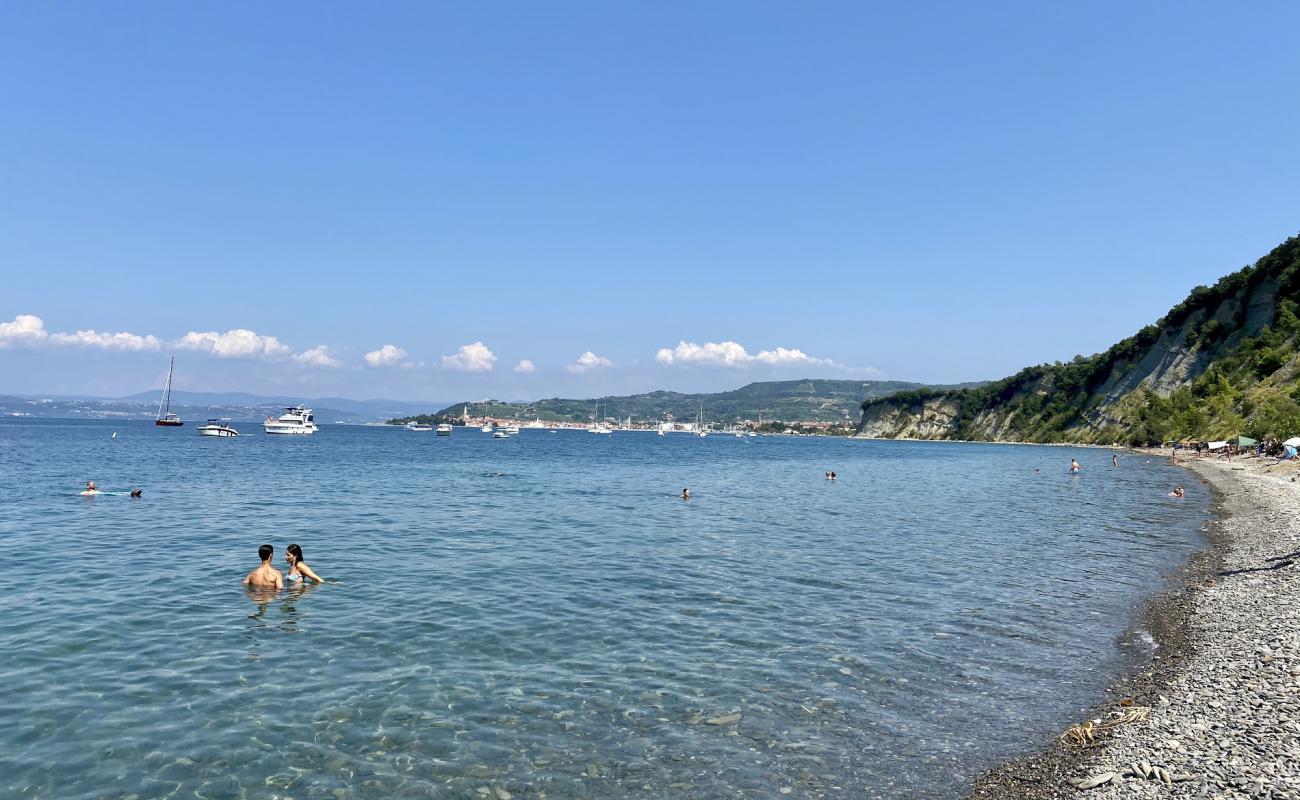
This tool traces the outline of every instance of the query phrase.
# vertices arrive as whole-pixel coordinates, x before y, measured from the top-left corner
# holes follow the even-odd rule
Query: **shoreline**
[[[1197,797],[1229,795],[1300,799],[1300,483],[1295,465],[1243,460],[1232,462],[1187,459],[1177,461],[1211,489],[1214,518],[1205,525],[1209,548],[1197,552],[1171,578],[1173,587],[1150,598],[1139,613],[1136,626],[1149,632],[1159,645],[1150,661],[1107,687],[1107,697],[1076,722],[1110,719],[1130,706],[1149,709],[1146,719],[1098,733],[1096,746],[1076,748],[1049,741],[1038,752],[1004,762],[978,777],[966,797],[1002,800],[1055,800],[1059,798]]]

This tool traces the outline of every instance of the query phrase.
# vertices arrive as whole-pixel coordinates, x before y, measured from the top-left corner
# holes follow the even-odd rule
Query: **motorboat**
[[[450,436],[453,432],[453,426],[448,423],[441,423],[436,428],[436,436]]]
[[[504,430],[509,435],[516,435],[520,433],[520,429],[518,425],[514,424],[506,426]]]
[[[506,429],[499,428],[492,431],[491,435],[493,439],[505,439],[509,438],[509,434]]]
[[[484,424],[480,429],[481,432],[486,433],[493,433],[494,431],[492,424]]]
[[[230,418],[209,418],[206,424],[197,429],[199,435],[224,438],[233,438],[239,435],[238,431],[232,427]]]
[[[430,432],[434,430],[433,426],[427,423],[412,422],[405,424],[405,428],[410,431],[423,432]]]
[[[285,413],[277,418],[267,417],[263,424],[265,434],[293,434],[302,435],[315,433],[317,430],[312,409],[299,405],[294,407],[285,407]]]

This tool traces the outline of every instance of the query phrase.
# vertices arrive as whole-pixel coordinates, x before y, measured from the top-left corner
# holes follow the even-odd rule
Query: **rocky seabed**
[[[1291,470],[1281,475],[1264,474],[1262,469],[1205,461],[1192,467],[1218,490],[1222,548],[1222,567],[1195,596],[1191,633],[1196,646],[1184,669],[1161,690],[1143,721],[1114,728],[1091,757],[1084,759],[1062,788],[1061,796],[1093,799],[1165,797],[1240,797],[1300,800],[1300,484]]]

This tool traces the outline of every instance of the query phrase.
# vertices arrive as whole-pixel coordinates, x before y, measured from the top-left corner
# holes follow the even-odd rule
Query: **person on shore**
[[[286,561],[289,565],[289,570],[286,576],[286,581],[291,585],[310,580],[318,584],[323,583],[323,579],[312,570],[303,560],[302,550],[298,544],[291,544],[286,547]]]
[[[283,576],[271,563],[274,551],[273,545],[263,544],[258,548],[258,554],[261,561],[260,566],[247,574],[243,581],[244,586],[253,589],[269,589],[278,590],[282,589],[284,583]]]
[[[681,495],[681,500],[688,500],[692,498],[692,494],[689,488],[683,488]]]
[[[1168,493],[1168,496],[1178,498],[1183,498],[1185,493],[1184,494],[1184,489],[1182,486],[1178,486],[1172,491]]]
[[[1070,473],[1076,473],[1080,472],[1081,468],[1079,464],[1076,459],[1072,458],[1071,460]]]

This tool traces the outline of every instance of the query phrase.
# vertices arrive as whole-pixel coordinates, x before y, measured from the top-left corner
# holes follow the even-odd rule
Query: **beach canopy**
[[[1298,437],[1293,437],[1283,442],[1283,445],[1295,448],[1300,446],[1300,436],[1296,436]]]
[[[1207,448],[1211,451],[1221,449],[1227,446],[1228,442],[1224,441],[1212,441],[1207,444]]]
[[[1242,436],[1238,436],[1231,442],[1239,447],[1252,446],[1257,445],[1258,441],[1252,438]]]

